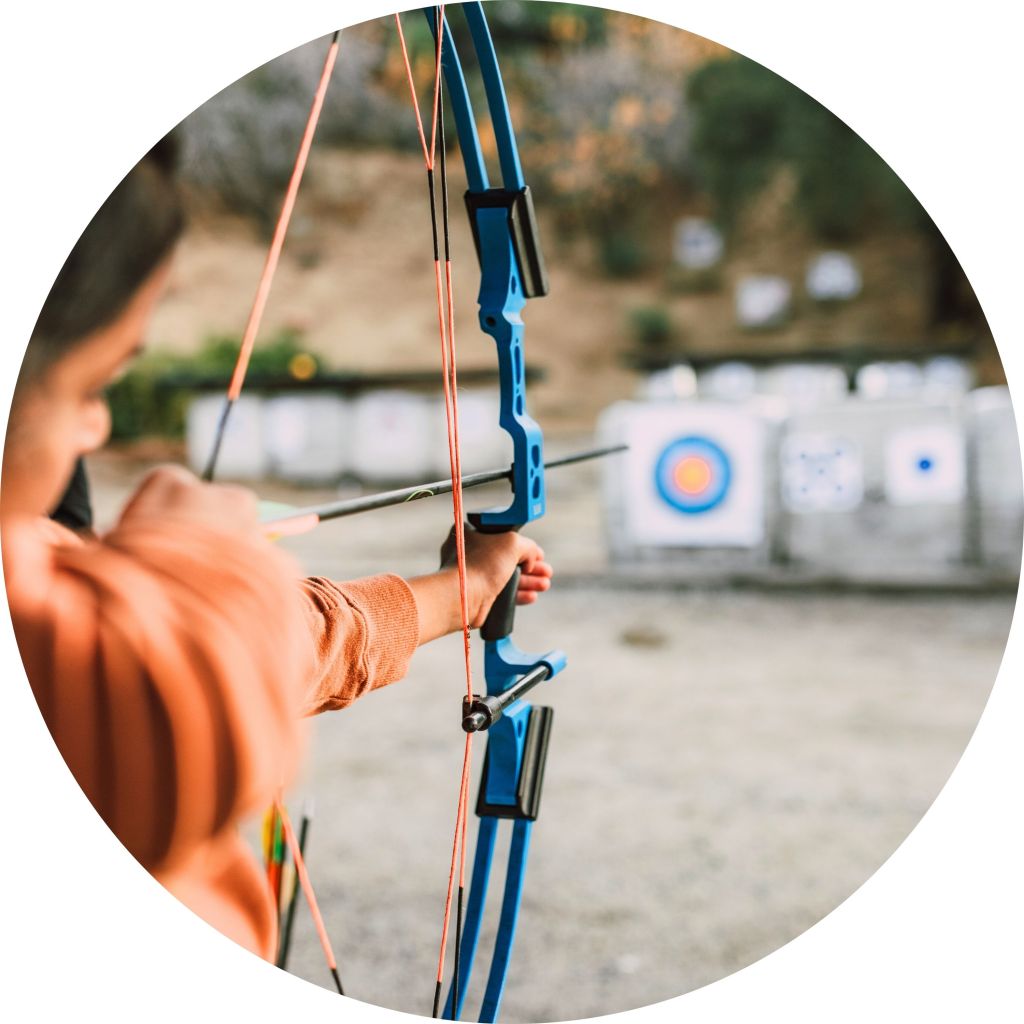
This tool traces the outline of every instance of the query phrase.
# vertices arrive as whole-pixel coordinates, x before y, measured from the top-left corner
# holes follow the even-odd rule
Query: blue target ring
[[[731,484],[732,472],[730,459],[720,446],[707,438],[696,436],[688,436],[674,441],[665,447],[658,458],[654,473],[655,483],[659,496],[671,507],[686,514],[699,514],[707,512],[719,506],[727,496]]]

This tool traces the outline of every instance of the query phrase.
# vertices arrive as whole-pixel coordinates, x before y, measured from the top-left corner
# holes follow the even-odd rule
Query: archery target
[[[629,452],[607,461],[609,511],[624,544],[636,547],[721,547],[748,548],[757,546],[765,538],[765,425],[756,414],[735,404],[706,402],[631,402],[616,404],[602,416],[602,438],[629,445]]]
[[[801,513],[824,511],[844,511],[857,507],[863,499],[864,487],[863,456],[859,445],[851,438],[825,432],[801,432],[792,434],[784,440],[780,455],[780,479],[783,502],[790,511]]]
[[[902,428],[892,433],[885,443],[885,490],[888,501],[894,505],[935,504],[947,504],[964,501],[966,490],[966,472],[963,433],[958,429],[942,423]]]
[[[708,438],[695,435],[674,440],[662,450],[655,467],[655,481],[658,492],[662,499],[673,508],[688,515],[696,515],[711,511],[723,502],[728,494],[732,473],[729,457],[716,442]]]

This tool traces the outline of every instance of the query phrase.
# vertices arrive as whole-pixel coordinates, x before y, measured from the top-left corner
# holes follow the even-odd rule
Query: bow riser
[[[544,515],[546,504],[543,459],[543,441],[541,429],[526,410],[525,363],[523,352],[524,325],[520,314],[526,304],[508,221],[508,214],[503,208],[476,210],[476,234],[479,239],[482,271],[479,298],[481,331],[492,337],[496,346],[500,385],[500,425],[511,437],[513,444],[513,500],[507,508],[490,510],[478,514],[478,525],[487,530],[518,528]]]

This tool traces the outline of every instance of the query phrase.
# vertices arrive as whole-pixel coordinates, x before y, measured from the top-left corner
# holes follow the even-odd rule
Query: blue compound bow
[[[546,512],[542,431],[526,410],[522,311],[527,299],[547,294],[548,287],[530,191],[525,183],[500,71],[482,3],[462,4],[482,76],[500,163],[502,186],[491,188],[463,70],[447,20],[442,19],[441,62],[468,179],[466,203],[481,265],[480,326],[496,343],[500,380],[500,425],[513,439],[513,461],[510,472],[514,500],[507,506],[469,515],[473,527],[486,533],[517,530]],[[518,916],[532,825],[538,814],[552,715],[551,708],[532,706],[523,698],[532,687],[563,670],[566,657],[559,650],[536,656],[518,650],[511,638],[519,573],[518,569],[495,603],[480,633],[485,642],[485,695],[466,698],[462,724],[466,732],[489,731],[477,809],[480,823],[465,922],[456,939],[456,969],[443,1014],[451,1019],[460,1015],[477,948],[500,819],[513,820],[504,895],[480,1020],[495,1021],[503,994]],[[325,64],[225,403],[204,478],[212,479],[231,408],[240,391],[338,47],[335,33]],[[424,10],[437,42],[438,8]],[[340,993],[341,985],[328,942],[324,952]],[[311,518],[314,522],[330,516],[320,507]],[[319,914],[309,892],[314,917]]]
[[[466,203],[480,261],[479,319],[482,330],[495,341],[500,375],[500,426],[511,436],[514,454],[512,468],[513,501],[507,506],[469,515],[473,527],[490,533],[517,530],[546,512],[542,430],[526,411],[522,310],[527,299],[547,294],[548,286],[529,186],[525,183],[500,70],[481,2],[462,4],[482,76],[500,164],[501,187],[491,187],[462,66],[447,20],[443,19],[441,59],[447,94],[453,111],[468,182]],[[524,696],[531,687],[563,670],[566,659],[561,650],[535,656],[519,650],[511,640],[518,569],[494,605],[480,633],[485,642],[486,694],[464,702],[463,728],[468,732],[488,730],[488,741],[476,810],[479,826],[472,877],[454,980],[444,1008],[445,1018],[459,1018],[477,950],[500,819],[513,821],[504,894],[480,1020],[495,1021],[503,995],[520,906],[532,826],[537,817],[553,712],[549,707],[531,706]],[[438,19],[434,8],[425,12],[436,40]]]

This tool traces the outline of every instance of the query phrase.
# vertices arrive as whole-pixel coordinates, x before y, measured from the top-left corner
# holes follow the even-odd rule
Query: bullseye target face
[[[656,463],[655,481],[658,492],[662,499],[674,509],[689,515],[697,515],[711,511],[720,505],[728,495],[732,478],[732,468],[728,455],[719,445],[707,438],[698,436],[688,436],[673,441],[663,449]]]
[[[602,435],[611,443],[624,443],[630,447],[608,471],[609,522],[620,532],[613,540],[629,546],[678,550],[691,548],[748,549],[762,544],[766,535],[766,480],[767,424],[754,412],[736,403],[700,401],[619,402],[603,416]]]

